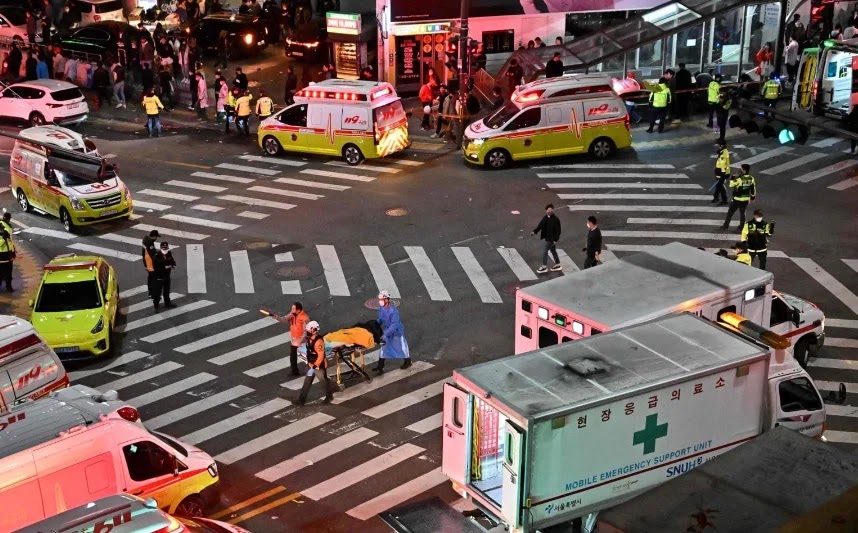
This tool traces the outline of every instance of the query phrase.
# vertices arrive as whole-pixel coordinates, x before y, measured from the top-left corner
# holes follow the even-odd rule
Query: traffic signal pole
[[[467,87],[467,76],[469,75],[468,62],[468,55],[469,51],[468,40],[468,19],[470,4],[470,0],[461,0],[460,12],[459,51],[459,95],[461,114],[460,114],[458,138],[460,145],[464,142],[465,122],[464,116],[467,113],[465,91]]]

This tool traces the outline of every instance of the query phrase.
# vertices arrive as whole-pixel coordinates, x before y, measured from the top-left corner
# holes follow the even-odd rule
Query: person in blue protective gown
[[[381,375],[384,371],[385,359],[405,359],[400,369],[408,369],[411,365],[410,353],[404,334],[404,326],[401,321],[398,311],[392,304],[390,300],[390,295],[388,291],[384,290],[379,293],[378,298],[379,307],[378,322],[383,332],[381,352],[375,371]]]

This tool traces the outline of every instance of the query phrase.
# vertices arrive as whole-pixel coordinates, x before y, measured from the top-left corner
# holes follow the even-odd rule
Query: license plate
[[[79,107],[80,107],[80,103],[75,103],[71,104],[68,104],[67,107],[69,109],[75,109]]]
[[[299,57],[304,55],[303,52],[298,51],[294,51],[293,50],[292,55],[296,56],[300,56]]]
[[[106,209],[108,210],[101,211],[100,214],[101,217],[111,216],[116,214],[118,213],[118,209]]]
[[[53,350],[57,353],[71,353],[79,351],[79,347],[75,346],[71,347],[68,347],[56,348]]]

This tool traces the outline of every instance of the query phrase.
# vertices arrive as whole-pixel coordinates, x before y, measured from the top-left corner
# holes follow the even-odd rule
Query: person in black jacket
[[[163,295],[164,304],[168,308],[172,308],[176,306],[170,300],[171,278],[171,273],[176,267],[176,263],[169,248],[168,243],[162,241],[160,245],[160,252],[153,255],[152,260],[155,281],[151,296],[152,295],[155,311],[159,313],[160,307],[160,301]]]
[[[545,67],[545,78],[562,77],[564,70],[564,65],[561,59],[561,52],[556,52],[551,60],[548,61]]]
[[[554,208],[553,204],[547,204],[545,208],[545,214],[539,223],[537,227],[533,230],[532,235],[536,235],[540,231],[540,237],[544,242],[542,257],[542,264],[536,271],[540,274],[548,272],[547,262],[549,251],[551,252],[555,265],[551,267],[551,271],[558,271],[562,270],[559,257],[556,248],[556,243],[559,239],[561,234],[561,225],[559,220],[554,213]]]
[[[585,248],[582,249],[586,254],[584,269],[589,268],[601,263],[600,256],[600,252],[602,248],[602,237],[600,229],[598,227],[598,221],[596,217],[591,215],[587,219],[588,234]]]

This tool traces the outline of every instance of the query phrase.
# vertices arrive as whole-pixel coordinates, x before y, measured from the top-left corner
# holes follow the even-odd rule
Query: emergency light
[[[556,325],[563,327],[565,327],[567,322],[566,321],[566,317],[562,315],[555,315],[554,320]]]

